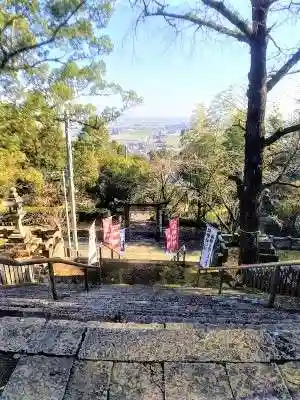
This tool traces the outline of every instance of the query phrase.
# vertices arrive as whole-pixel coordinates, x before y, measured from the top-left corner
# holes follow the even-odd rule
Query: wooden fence
[[[277,293],[289,294],[298,293],[300,276],[299,271],[300,261],[291,261],[283,263],[281,262],[236,266],[227,266],[204,269],[198,269],[198,277],[202,274],[218,274],[220,279],[219,293],[221,295],[225,272],[231,271],[240,272],[243,277],[248,277],[248,285],[253,288],[260,285],[260,289],[269,292],[269,297],[268,306],[273,307],[275,299]],[[40,268],[41,265],[46,266],[49,276],[49,282],[54,301],[58,299],[56,287],[54,268],[54,264],[64,264],[71,267],[80,268],[84,274],[84,286],[86,291],[89,291],[88,271],[92,270],[98,272],[101,284],[101,265],[89,265],[86,263],[60,258],[46,258],[28,259],[20,261],[0,256],[0,264],[4,268],[10,268],[10,273],[19,274],[23,267],[27,267]],[[155,261],[142,262],[150,266],[154,263],[164,265],[171,262],[172,268],[181,267],[196,267],[198,263],[192,262],[185,262],[184,264],[180,261],[168,261],[159,260]],[[127,265],[141,262],[141,260],[120,260],[104,259],[101,261],[122,265]]]
[[[297,265],[282,265],[277,268],[277,278],[276,293],[278,294],[291,296],[296,297],[300,297],[300,260]],[[253,268],[253,269],[244,270],[242,273],[242,282],[248,287],[259,290],[265,292],[269,292],[272,284],[273,276],[274,271],[270,268],[260,269]]]

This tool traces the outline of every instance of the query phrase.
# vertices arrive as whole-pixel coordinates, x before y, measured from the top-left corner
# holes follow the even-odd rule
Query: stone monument
[[[264,189],[261,194],[260,201],[260,224],[259,228],[261,233],[265,234],[276,235],[280,235],[283,225],[282,223],[276,214],[275,205],[275,201],[272,199],[270,189]]]
[[[13,224],[14,228],[12,232],[8,235],[7,240],[5,244],[5,250],[10,257],[17,258],[26,258],[33,255],[37,250],[40,246],[42,240],[32,235],[30,228],[23,225],[23,219],[26,214],[23,208],[23,199],[18,194],[16,188],[12,187],[10,190],[9,195],[4,201],[3,204],[8,208],[8,212],[5,215],[6,220]]]
[[[6,200],[5,199],[3,203],[9,210],[9,211],[6,215],[14,224],[15,225],[15,229],[19,232],[23,239],[24,238],[25,238],[27,232],[22,223],[22,221],[25,215],[25,212],[23,208],[23,200],[18,194],[16,188],[12,187],[10,190],[10,193]]]

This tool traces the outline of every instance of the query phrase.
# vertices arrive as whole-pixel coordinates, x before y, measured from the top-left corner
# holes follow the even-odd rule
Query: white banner
[[[126,242],[125,241],[125,235],[126,229],[124,228],[120,230],[120,254],[123,255],[124,255],[125,251]]]
[[[217,238],[218,230],[215,228],[207,224],[206,232],[205,235],[204,240],[203,247],[200,260],[200,267],[205,268],[209,268],[210,266],[211,261],[213,253],[213,249],[215,242]]]
[[[89,235],[88,254],[88,264],[92,265],[98,262],[97,252],[96,239],[96,233],[95,220],[90,227],[89,230]]]

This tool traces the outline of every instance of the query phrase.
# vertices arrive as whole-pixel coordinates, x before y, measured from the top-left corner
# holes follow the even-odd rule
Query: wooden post
[[[268,302],[267,307],[272,308],[273,308],[277,291],[278,286],[280,279],[280,271],[281,267],[280,266],[276,266],[274,270],[273,275]]]
[[[99,263],[101,267],[102,265],[102,246],[100,246],[99,249]]]
[[[86,268],[84,268],[84,273],[85,289],[87,293],[89,291],[88,280],[88,269]]]
[[[160,206],[156,206],[156,238],[155,236],[156,240],[156,241],[160,241]]]
[[[99,282],[101,285],[102,281],[102,248],[100,245],[99,250],[99,259],[98,263],[99,271]]]
[[[224,272],[222,269],[220,272],[220,281],[219,290],[218,294],[221,295],[222,293],[222,288],[224,277]]]
[[[111,259],[115,258],[114,257],[114,252],[112,248],[111,250]]]
[[[50,283],[51,290],[52,292],[53,300],[57,301],[58,299],[55,283],[54,270],[53,265],[52,263],[48,263],[48,267]]]
[[[200,279],[200,268],[198,268],[197,277],[196,283],[196,287],[199,287]]]
[[[130,207],[129,205],[125,205],[124,208],[124,216],[125,228],[129,228],[130,224]]]

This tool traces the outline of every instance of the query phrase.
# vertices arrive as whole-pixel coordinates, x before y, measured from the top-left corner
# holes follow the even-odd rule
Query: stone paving
[[[164,400],[233,399],[300,400],[300,315],[294,310],[267,310],[262,301],[249,295],[208,296],[194,289],[166,289],[155,287],[105,286],[87,293],[76,293],[55,303],[46,296],[37,298],[38,287],[27,295],[31,288],[9,291],[0,291],[0,311],[14,314],[17,310],[20,316],[3,316],[0,320],[0,385],[1,399],[10,400],[72,400],[117,400],[121,399]]]
[[[288,326],[284,329],[276,325],[261,327],[245,328],[202,326],[198,324],[175,324],[163,325],[157,324],[111,323],[113,322],[49,320],[38,318],[5,317],[0,319],[0,338],[1,348],[0,361],[1,399],[10,400],[38,400],[42,399],[61,400],[92,400],[142,399],[146,400],[219,399],[300,399],[300,357],[299,348],[300,326],[295,323],[292,328],[292,333],[288,335]],[[283,351],[287,347],[289,352]]]

